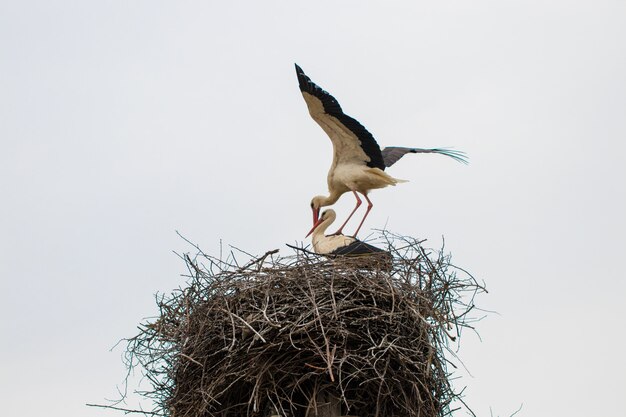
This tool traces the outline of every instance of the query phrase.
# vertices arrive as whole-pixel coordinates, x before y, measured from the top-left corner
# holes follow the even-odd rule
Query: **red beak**
[[[314,225],[318,222],[319,218],[320,208],[312,208],[313,216],[313,223]]]
[[[313,233],[314,230],[322,223],[322,219],[317,219],[314,224],[312,228],[305,237],[306,238]],[[317,212],[319,212],[319,209],[317,209]],[[314,215],[315,217],[315,214]]]

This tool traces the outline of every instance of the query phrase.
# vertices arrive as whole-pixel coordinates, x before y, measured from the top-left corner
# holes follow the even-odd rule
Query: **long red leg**
[[[371,202],[366,194],[364,194],[364,196],[368,203],[368,206],[365,214],[362,220],[353,236],[355,239],[360,229],[369,213],[373,206],[373,203]]]
[[[357,201],[355,208],[353,210],[345,221],[341,226],[335,233],[335,235],[337,235],[341,234],[343,229],[354,214],[356,211],[360,206],[362,202],[358,195],[356,191],[352,191]]]

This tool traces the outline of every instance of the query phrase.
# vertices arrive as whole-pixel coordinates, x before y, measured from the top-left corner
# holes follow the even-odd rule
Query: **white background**
[[[397,233],[423,238],[436,248],[444,237],[455,262],[486,282],[490,293],[476,300],[482,308],[498,311],[477,325],[483,341],[467,332],[459,353],[472,375],[460,370],[457,387],[467,386],[466,400],[477,414],[508,416],[523,404],[520,416],[622,417],[626,382],[624,321],[626,284],[623,274],[626,197],[624,157],[626,133],[626,4],[622,1],[309,1],[21,1],[0,0],[0,393],[3,416],[112,416],[121,414],[83,406],[115,397],[124,376],[120,348],[109,351],[118,339],[135,335],[137,323],[157,312],[152,294],[183,286],[184,265],[171,251],[190,251],[175,230],[217,255],[221,241],[257,254],[302,240],[311,225],[310,197],[326,192],[326,173],[331,160],[331,142],[310,118],[299,91],[293,65],[296,61],[314,81],[337,97],[345,111],[362,122],[383,145],[450,146],[466,151],[472,160],[467,167],[438,155],[408,155],[388,172],[411,182],[372,193],[374,208],[361,234],[384,226]],[[353,198],[347,194],[336,207],[342,217],[353,206]]]

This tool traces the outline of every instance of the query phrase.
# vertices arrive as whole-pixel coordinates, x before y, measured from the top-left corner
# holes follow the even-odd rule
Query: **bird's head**
[[[313,213],[313,224],[314,224],[318,221],[320,213],[320,208],[324,206],[325,204],[326,197],[322,196],[315,196],[311,201],[310,206]]]
[[[336,212],[332,209],[326,209],[321,215],[314,223],[313,228],[307,233],[306,237],[310,236],[320,225],[325,224],[324,231],[336,218]]]

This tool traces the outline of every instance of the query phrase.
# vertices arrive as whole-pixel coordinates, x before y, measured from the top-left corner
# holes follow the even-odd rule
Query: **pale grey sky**
[[[363,230],[387,226],[391,231],[426,239],[437,247],[443,234],[455,262],[485,281],[491,293],[477,300],[483,308],[499,311],[479,324],[482,341],[467,333],[459,354],[470,371],[458,383],[467,386],[466,400],[479,415],[509,415],[524,403],[520,416],[622,417],[626,381],[624,323],[626,285],[620,258],[626,253],[626,167],[626,3],[622,1],[315,1],[216,2],[212,1],[0,1],[0,291],[0,389],[4,416],[112,416],[118,413],[86,408],[83,403],[113,398],[124,375],[119,349],[108,352],[117,339],[134,335],[136,323],[155,313],[153,294],[183,285],[184,265],[170,252],[190,250],[175,234],[176,229],[211,253],[217,253],[220,240],[257,254],[301,240],[310,227],[309,198],[326,191],[325,176],[331,160],[331,142],[310,118],[298,88],[293,63],[298,62],[313,80],[336,96],[347,113],[361,121],[383,145],[452,146],[470,154],[469,167],[435,155],[409,155],[389,170],[392,175],[411,182],[372,193],[374,207]],[[335,209],[347,214],[354,201],[347,195]]]

